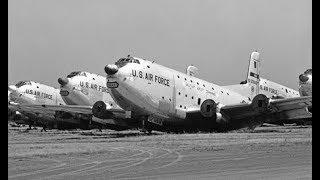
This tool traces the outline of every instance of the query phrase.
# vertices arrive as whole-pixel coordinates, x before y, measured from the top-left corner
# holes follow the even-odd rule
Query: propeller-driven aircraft
[[[72,114],[60,111],[44,110],[43,107],[48,106],[64,106],[65,104],[59,93],[59,89],[32,81],[21,81],[14,85],[10,85],[9,88],[10,93],[9,96],[9,103],[8,108],[19,112],[29,117],[29,128],[32,125],[39,125],[44,127],[56,128],[60,129],[79,128],[87,129],[88,123],[81,120],[73,117]]]
[[[295,97],[299,97],[299,92],[295,90],[290,88],[274,82],[260,77],[261,65],[260,53],[256,52],[252,52],[250,57],[247,74],[246,80],[241,82],[240,84],[224,86],[222,87],[232,90],[241,94],[242,95],[246,96],[251,100],[257,94],[263,94],[267,96],[268,98],[273,99],[282,99]],[[259,84],[258,88],[256,89],[255,90],[256,84]]]
[[[143,128],[149,131],[153,129],[164,131],[225,131],[247,127],[253,127],[262,123],[282,119],[293,119],[305,117],[310,115],[306,113],[305,108],[313,103],[311,96],[299,97],[295,97],[297,92],[291,92],[292,96],[284,99],[272,99],[260,93],[259,75],[260,71],[257,65],[259,57],[257,53],[252,53],[251,58],[253,68],[250,68],[248,81],[250,86],[250,95],[241,93],[232,89],[202,80],[190,74],[185,74],[144,59],[130,56],[119,59],[116,63],[105,66],[105,71],[107,74],[109,92],[117,104],[124,110],[130,113],[132,118],[141,120]],[[103,106],[94,106],[92,110],[95,116],[102,116],[109,113]],[[291,90],[285,90],[285,94],[289,94]]]
[[[301,96],[312,96],[312,69],[307,69],[304,73],[299,76],[299,92]],[[308,111],[312,113],[312,106],[309,106],[308,109]]]
[[[141,123],[136,119],[126,118],[127,116],[126,112],[122,109],[115,103],[110,95],[106,86],[106,78],[102,76],[95,74],[87,72],[81,71],[71,72],[66,78],[59,78],[58,82],[60,85],[60,93],[63,100],[65,101],[66,105],[62,106],[58,105],[54,105],[38,106],[38,107],[48,111],[57,111],[61,112],[70,113],[77,117],[79,117],[87,122],[99,124],[100,129],[104,127],[109,129],[116,130],[124,130],[139,127]],[[93,116],[92,106],[94,105],[95,102],[97,106],[101,106],[108,112],[100,116]]]
[[[255,89],[260,94],[265,94],[268,98],[273,99],[283,99],[303,96],[301,94],[301,85],[299,91],[290,88],[274,82],[260,77],[261,64],[260,55],[258,52],[253,52],[250,57],[247,76],[246,80],[241,82],[242,83],[234,85],[222,86],[239,93],[244,96],[248,96],[249,99],[253,99],[252,98],[256,92],[254,92],[254,83],[258,82],[259,86],[259,89]],[[280,119],[277,121],[273,121],[272,123],[281,125],[286,124],[294,124],[292,123],[301,124],[310,124],[312,119],[311,117],[310,119],[311,113],[306,113],[309,114],[306,119],[304,111],[312,112],[308,109],[313,109],[309,107],[305,109],[297,111],[295,111],[300,113],[298,114],[303,114],[300,119],[298,115],[297,115],[295,119]],[[258,76],[256,81],[252,75]],[[304,88],[308,89],[308,85]],[[302,77],[302,75],[299,76]]]
[[[299,75],[299,92],[301,96],[312,96],[312,69],[307,69],[304,73]]]
[[[33,125],[39,125],[44,127],[49,126],[55,123],[54,114],[49,112],[44,112],[35,110],[31,108],[27,107],[28,105],[41,104],[65,104],[59,95],[57,96],[58,91],[55,88],[31,81],[21,81],[14,85],[10,85],[8,88],[9,93],[8,104],[8,108],[14,111],[17,111],[28,117],[26,121],[30,128]]]

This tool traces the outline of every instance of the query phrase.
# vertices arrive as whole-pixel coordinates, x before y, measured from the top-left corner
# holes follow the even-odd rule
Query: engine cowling
[[[267,95],[261,94],[259,94],[255,96],[252,101],[252,107],[255,112],[260,113],[264,113],[268,111],[269,103],[269,99],[265,96]]]
[[[207,99],[201,104],[200,111],[203,117],[207,118],[211,118],[218,123],[225,122],[226,122],[226,120],[219,111],[218,105],[214,100],[210,99]]]
[[[106,104],[102,101],[98,101],[93,105],[92,110],[92,112],[95,117],[102,119],[109,119],[113,117],[113,113],[110,113],[112,112],[106,110]]]

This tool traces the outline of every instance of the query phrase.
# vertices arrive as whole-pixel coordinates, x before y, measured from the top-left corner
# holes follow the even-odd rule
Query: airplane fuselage
[[[106,79],[102,76],[99,75],[86,72],[81,72],[77,75],[69,78],[67,78],[67,84],[63,85],[61,85],[60,89],[60,93],[62,97],[66,104],[71,105],[76,105],[93,106],[94,103],[98,101],[103,101],[111,105],[111,106],[115,105],[114,101],[110,95],[106,86]]]
[[[129,63],[119,69],[116,75],[108,75],[108,85],[111,95],[120,107],[127,111],[132,111],[134,116],[146,116],[150,117],[151,121],[156,124],[163,125],[167,123],[196,124],[200,123],[200,119],[188,118],[185,112],[195,109],[199,109],[203,101],[207,99],[211,99],[222,105],[245,103],[249,103],[248,98],[230,90],[209,82],[200,79],[151,62],[140,59],[140,64],[136,63]]]
[[[300,96],[298,91],[295,90],[282,85],[263,78],[260,78],[259,85],[259,93],[262,94],[266,95],[267,97],[272,99],[283,98],[283,99],[286,98],[298,97]],[[249,96],[251,89],[249,85],[247,84],[235,84],[237,85],[232,85],[224,86],[222,87],[229,89],[238,93],[244,96]]]
[[[24,103],[29,104],[38,104],[57,105],[61,105],[65,104],[61,97],[59,93],[59,90],[49,86],[33,82],[29,83],[31,84],[28,84],[18,87],[15,86],[13,91],[11,91],[10,96],[10,100],[11,100],[17,103],[24,104]]]
[[[10,91],[9,98],[10,101],[22,105],[63,105],[65,104],[60,95],[58,89],[42,84],[31,81],[22,81],[17,84],[18,85],[13,86],[13,85],[9,86]],[[55,121],[54,112],[49,112],[45,113],[41,111],[36,111],[25,109],[18,109],[14,108],[14,110],[18,111],[27,116],[31,119],[34,119],[37,124],[38,120],[41,123],[46,123],[49,121],[53,122]]]

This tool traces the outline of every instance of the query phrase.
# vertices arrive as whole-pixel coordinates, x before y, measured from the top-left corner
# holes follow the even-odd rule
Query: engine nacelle
[[[106,104],[102,101],[98,101],[93,105],[92,110],[92,112],[95,117],[102,119],[111,119],[113,117],[113,113],[109,111],[106,110]]]
[[[226,122],[226,120],[219,111],[218,105],[214,100],[210,99],[207,99],[201,104],[200,111],[203,117],[210,118],[211,118],[217,122],[217,123]]]
[[[251,104],[254,111],[258,113],[263,113],[268,111],[269,105],[269,99],[265,96],[267,95],[261,94],[259,94],[255,96],[252,101],[252,104]]]

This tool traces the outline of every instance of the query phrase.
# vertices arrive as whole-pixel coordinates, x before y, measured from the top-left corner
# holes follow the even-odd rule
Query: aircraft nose
[[[12,85],[8,86],[8,89],[10,93],[9,92],[8,99],[13,100],[17,97],[19,96],[18,88],[16,86]]]
[[[104,69],[107,74],[109,75],[113,75],[118,72],[118,67],[117,66],[113,64],[108,64],[110,65],[106,65]]]
[[[9,87],[8,85],[8,89],[11,93],[12,92],[18,91],[17,90],[16,86],[12,85],[10,85]]]
[[[302,73],[299,77],[299,80],[302,82],[307,82],[309,78],[310,77],[308,77],[303,74]]]
[[[68,84],[68,79],[66,78],[59,78],[58,81],[59,84],[63,86],[67,84]]]

